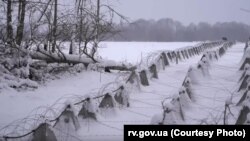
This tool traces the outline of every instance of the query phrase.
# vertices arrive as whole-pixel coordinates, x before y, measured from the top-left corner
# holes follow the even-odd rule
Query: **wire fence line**
[[[200,54],[206,50],[208,50],[211,48],[219,46],[225,44],[227,44],[221,41],[214,41],[216,42],[204,43],[198,46],[191,47],[179,49],[175,51],[167,52],[163,52],[163,53],[172,55],[169,57],[169,56],[166,58],[170,60],[170,57],[171,57],[172,62],[178,64],[179,60],[180,61],[186,60],[195,55],[199,55]],[[108,84],[102,89],[98,92],[98,95],[90,98],[89,97],[74,103],[74,105],[78,105],[82,104],[90,99],[99,99],[104,98],[107,94],[108,93],[103,93],[107,87],[108,87],[114,84],[115,83],[111,83],[109,84]],[[146,59],[147,65],[149,67],[153,64],[156,64],[156,62],[163,61],[158,59],[162,57],[162,53],[161,51],[161,54],[157,53],[153,55]],[[45,119],[49,117],[47,117],[48,111],[52,111],[56,110],[52,107],[50,107],[49,110],[45,112],[44,111],[44,115],[40,115],[46,122],[50,122],[53,123],[59,119],[62,115],[61,114],[55,118],[51,120],[51,118],[49,119]],[[33,133],[38,129],[36,128],[35,128],[29,132],[28,133],[17,136],[13,136],[9,135],[9,136],[4,135],[3,137],[4,139],[17,138],[22,138],[29,135]],[[136,115],[138,115],[142,116],[146,118],[152,118],[152,115],[147,115],[143,113],[136,111],[134,111],[129,108],[123,108],[123,110],[125,110]],[[62,98],[57,101],[53,106],[57,105],[60,100],[70,98],[74,97],[74,101],[84,98],[81,96],[74,95],[71,97],[72,96]],[[154,106],[157,108],[163,108],[159,105],[157,105],[143,101],[136,99],[131,99],[133,102],[133,100],[150,106]],[[96,122],[104,126],[121,131],[121,129],[114,127],[97,120]],[[185,56],[179,52],[189,52],[186,50],[190,50],[190,52],[193,52],[193,55],[188,54],[189,57]],[[119,90],[121,90],[121,86],[117,87],[119,88],[113,89],[112,94],[114,94]],[[77,137],[75,137],[67,133],[60,132],[64,134],[74,137],[75,139],[82,140]],[[162,83],[162,85],[169,87],[177,88],[177,87],[169,85]],[[145,109],[149,107],[139,107]],[[162,96],[166,96],[167,95],[157,94]],[[150,72],[151,72],[150,69],[145,71]],[[141,72],[140,71],[140,69],[139,72],[135,72],[137,73]],[[3,128],[0,132],[4,130]],[[9,127],[5,127],[5,129],[7,128]],[[128,81],[125,82],[128,83]],[[141,65],[143,64],[138,64]],[[130,73],[129,76],[131,75]],[[59,112],[54,112],[57,113]]]
[[[197,105],[203,109],[207,109],[213,111],[217,111],[219,115],[220,115],[226,112],[222,109],[224,108],[226,103],[226,99],[222,100],[218,100],[214,98],[205,97],[205,96],[194,93],[195,96],[199,96],[203,98],[204,99],[208,99],[214,101],[216,101],[222,103],[223,107],[217,107],[220,109],[218,109],[215,107],[210,107],[200,104],[196,102],[192,102],[191,104],[193,104]],[[234,90],[233,92],[225,87],[225,85],[224,85],[216,79],[216,85],[219,85],[219,87],[214,87],[210,85],[206,86],[202,84],[199,83],[199,86],[215,89],[221,90],[227,93],[232,96],[236,93],[235,92]],[[227,44],[229,45],[224,45],[215,52],[217,52],[218,51],[219,56],[220,56],[224,55],[226,50],[234,44],[232,43]],[[206,61],[213,59],[210,57],[214,52],[207,52],[207,54],[204,54],[201,59],[202,62],[203,58],[203,57],[207,57],[206,58],[203,62],[205,64],[209,63]],[[199,62],[199,66],[198,64],[197,69],[201,69],[204,77],[204,72],[203,67]],[[183,86],[187,88],[185,89],[190,89],[190,88],[185,86],[185,81],[189,74],[188,73],[185,79],[184,78]],[[192,86],[191,90],[201,90],[203,89],[197,88],[198,86],[194,88]],[[163,104],[163,110],[166,108]],[[235,67],[234,69],[233,67],[234,71],[236,71]],[[164,113],[162,114],[165,114],[165,110]],[[235,87],[237,85],[236,83]],[[172,102],[174,100],[173,98]],[[218,59],[217,56],[216,58]],[[207,68],[208,69],[211,67]],[[225,80],[224,78],[223,80]],[[168,106],[167,108],[169,108]],[[192,83],[192,80],[191,81]]]

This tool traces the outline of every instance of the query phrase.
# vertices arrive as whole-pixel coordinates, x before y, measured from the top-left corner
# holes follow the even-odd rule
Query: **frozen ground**
[[[173,94],[178,93],[183,81],[190,66],[196,66],[202,56],[195,56],[190,59],[182,61],[178,64],[172,64],[159,72],[159,79],[150,79],[150,86],[146,87],[141,86],[141,90],[132,90],[130,96],[130,107],[126,108],[118,107],[113,111],[98,113],[98,122],[80,120],[81,127],[76,136],[83,140],[123,140],[123,124],[149,124],[153,116],[157,114],[162,114],[162,108],[161,104],[162,100],[173,96]],[[73,76],[68,74],[60,79],[52,81],[34,91],[26,92],[18,92],[11,90],[5,90],[0,95],[0,128],[15,120],[31,115],[32,110],[40,106],[50,106],[56,103],[62,106],[64,101],[69,101],[74,100],[82,96],[95,92],[106,83],[113,82],[119,75],[115,73],[109,74],[110,73],[89,72],[85,71]],[[221,125],[221,120],[226,99],[233,93],[237,99],[237,94],[235,91],[238,86],[237,82],[240,76],[239,67],[239,63],[243,54],[244,44],[238,43],[228,50],[224,56],[217,61],[210,62],[209,75],[204,77],[197,77],[197,84],[192,85],[195,101],[191,102],[185,109],[185,121],[181,124],[201,124],[201,121],[216,124],[217,120]],[[122,44],[120,48],[118,43],[107,43],[105,48],[101,49],[100,54],[105,57],[112,56],[107,59],[114,59],[118,61],[128,60],[126,61],[136,62],[139,60],[138,55],[150,52],[164,49],[168,50],[191,45],[194,43],[171,43],[175,45],[160,43],[155,43],[148,45],[147,49],[143,50],[143,43],[134,43]],[[232,113],[238,114],[235,107]],[[230,119],[228,122],[233,124],[234,119]],[[139,46],[138,51],[135,45]]]
[[[197,44],[197,42],[102,42],[100,45],[99,54],[104,58],[109,60],[123,61],[135,64],[139,63],[141,60],[141,59],[146,57],[148,53],[149,53],[161,50],[173,50],[179,48],[190,46]]]

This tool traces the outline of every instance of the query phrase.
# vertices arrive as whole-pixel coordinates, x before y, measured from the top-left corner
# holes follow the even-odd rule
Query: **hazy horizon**
[[[106,0],[106,2],[112,5],[114,9],[115,9],[122,14],[130,19],[130,21],[134,21],[139,19],[152,20],[157,20],[166,18],[170,18],[179,21],[185,25],[192,23],[196,24],[202,22],[206,22],[210,24],[214,24],[218,22],[240,22],[245,24],[250,25],[250,13],[241,9],[246,9],[246,10],[250,9],[250,0],[191,0],[157,0],[157,2],[154,0],[117,0],[113,1],[109,0]]]

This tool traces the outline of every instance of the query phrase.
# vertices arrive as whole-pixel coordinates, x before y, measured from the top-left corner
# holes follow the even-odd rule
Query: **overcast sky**
[[[250,0],[109,0],[109,3],[111,3],[115,9],[132,20],[141,19],[139,18],[148,19],[153,19],[157,20],[161,18],[171,18],[179,21],[186,25],[192,22],[194,23],[203,22],[215,23],[216,22],[228,22],[233,21],[242,22],[250,25],[250,13],[245,12],[239,9],[250,9]]]

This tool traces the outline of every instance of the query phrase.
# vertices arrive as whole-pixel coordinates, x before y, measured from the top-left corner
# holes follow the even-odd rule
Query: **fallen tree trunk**
[[[107,70],[112,70],[125,71],[133,71],[137,68],[135,66],[131,67],[123,66],[107,66],[103,67],[105,68],[105,70],[109,71]]]
[[[36,51],[30,52],[30,55],[32,59],[42,60],[47,62],[48,63],[66,63],[75,64],[82,63],[86,66],[92,63],[92,64],[96,63],[101,64],[97,67],[102,68],[106,69],[105,70],[105,71],[110,72],[110,70],[128,71],[133,71],[137,68],[135,66],[131,66],[129,67],[123,64],[120,64],[113,61],[105,60],[97,60],[98,62],[93,61],[91,58],[88,58],[84,56],[74,55],[68,55],[56,53],[52,53],[47,51],[43,51],[39,50],[41,51]]]
[[[39,51],[35,52],[30,52],[30,57],[31,55],[32,59],[43,60],[49,63],[57,62],[60,63],[70,63],[75,64],[82,63],[87,64],[92,63],[96,63],[91,59],[89,58],[76,55],[64,55],[56,53],[52,53],[45,51]]]

